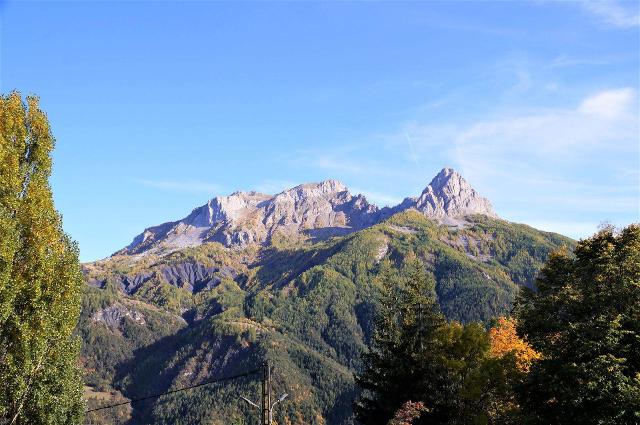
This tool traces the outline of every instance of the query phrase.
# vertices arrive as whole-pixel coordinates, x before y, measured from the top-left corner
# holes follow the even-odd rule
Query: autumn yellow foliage
[[[494,358],[501,357],[512,352],[515,355],[517,368],[527,373],[530,367],[532,362],[541,358],[540,354],[536,351],[524,340],[517,335],[516,328],[516,320],[512,318],[500,317],[496,326],[489,330],[489,336],[490,344],[489,355]]]

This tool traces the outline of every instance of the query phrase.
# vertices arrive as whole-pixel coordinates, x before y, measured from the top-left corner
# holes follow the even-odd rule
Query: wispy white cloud
[[[609,149],[635,148],[637,142],[638,118],[634,109],[635,91],[629,88],[602,91],[586,98],[573,108],[550,108],[506,113],[495,119],[483,119],[465,123],[450,122],[437,124],[412,122],[404,125],[398,133],[389,137],[390,145],[397,148],[403,146],[407,137],[412,139],[412,148],[406,152],[408,159],[432,155],[434,151],[443,150],[458,164],[470,168],[512,168],[501,166],[518,162],[530,163],[535,160],[544,159],[546,163],[569,160],[587,152],[592,147],[610,143]]]
[[[413,146],[413,142],[410,135],[407,133],[405,133],[405,138],[406,138],[409,149],[410,159],[411,157],[412,162],[417,163],[417,157],[415,153],[415,150]]]
[[[534,60],[527,54],[521,51],[512,51],[504,58],[489,67],[483,78],[486,82],[496,87],[500,87],[503,95],[519,95],[529,91],[539,84],[538,79],[540,78],[539,71],[541,65]]]
[[[604,59],[600,58],[598,59],[584,58],[570,57],[565,55],[561,55],[554,58],[547,66],[549,68],[559,68],[588,65],[586,66],[601,65],[606,65],[610,63],[612,59]]]
[[[211,195],[220,193],[222,191],[222,187],[218,184],[192,180],[183,181],[169,180],[160,180],[136,179],[135,181],[139,184],[156,189],[185,192],[194,192],[201,193],[203,192]]]
[[[385,136],[385,147],[388,151],[401,152],[406,159],[414,163],[419,162],[422,158],[435,152],[447,150],[451,147],[451,142],[456,138],[460,131],[460,125],[456,123],[438,123],[437,125],[420,123],[422,122],[415,120],[403,124],[401,129],[398,133]],[[409,139],[411,144],[406,144]]]
[[[631,88],[625,88],[600,92],[583,100],[577,107],[572,109],[556,108],[509,116],[493,120],[479,121],[461,129],[453,141],[454,157],[460,163],[469,167],[482,161],[495,161],[495,165],[501,165],[500,162],[522,162],[529,164],[537,160],[543,160],[547,163],[570,161],[591,153],[593,147],[609,144],[608,149],[615,150],[637,148],[638,118],[631,109],[632,101],[635,95]]]
[[[455,141],[458,159],[465,162],[474,158],[488,158],[509,155],[510,160],[544,158],[546,162],[558,159],[566,160],[587,151],[594,146],[611,143],[608,149],[636,148],[639,122],[637,111],[634,107],[635,91],[627,87],[602,91],[587,97],[575,108],[554,108],[528,113],[514,115],[494,120],[479,121],[461,130]]]
[[[380,142],[379,146],[367,145],[360,145],[344,146],[340,148],[322,149],[293,152],[286,160],[296,165],[303,167],[311,167],[327,171],[333,177],[348,175],[357,176],[398,176],[403,174],[403,170],[398,170],[391,167],[386,163],[372,158],[366,153],[374,150],[378,151],[385,148],[385,142]]]
[[[587,98],[578,106],[578,111],[583,114],[605,119],[610,120],[615,120],[624,117],[635,97],[633,88],[626,87],[626,88],[615,89],[601,92]]]
[[[522,202],[552,205],[556,208],[561,210],[574,209],[581,209],[585,211],[595,212],[604,214],[628,212],[640,207],[637,192],[634,197],[634,187],[630,186],[624,188],[625,192],[616,194],[608,190],[593,190],[584,184],[585,189],[560,189],[553,193],[537,193],[518,195],[510,197],[510,201],[515,202]]]
[[[586,11],[594,16],[604,23],[619,28],[632,28],[640,26],[640,15],[637,1],[620,2],[612,0],[586,0],[579,3]]]

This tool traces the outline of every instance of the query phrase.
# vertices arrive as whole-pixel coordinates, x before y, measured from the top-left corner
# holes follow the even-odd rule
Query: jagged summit
[[[496,216],[489,201],[481,196],[452,168],[444,168],[431,182],[419,197],[407,198],[397,207],[380,209],[367,201],[363,194],[352,195],[344,184],[336,180],[327,180],[317,183],[302,184],[274,195],[270,195],[257,192],[235,192],[230,195],[215,197],[202,206],[195,209],[184,219],[148,228],[134,239],[131,244],[115,254],[138,254],[146,252],[168,252],[187,247],[215,241],[229,247],[268,243],[276,233],[291,237],[301,236],[321,239],[353,232],[375,224],[398,212],[413,208],[434,219],[448,223],[470,214],[484,214],[492,217]]]
[[[473,214],[481,214],[493,217],[497,217],[488,199],[480,196],[461,175],[451,168],[444,168],[439,172],[416,200],[415,208],[424,213],[425,215],[436,218],[449,217],[455,218]]]
[[[318,183],[306,183],[284,191],[274,196],[256,192],[235,192],[231,195],[215,197],[202,206],[195,209],[184,219],[148,228],[134,239],[131,244],[115,254],[135,254],[151,251],[169,251],[215,241],[229,247],[268,242],[275,234],[280,233],[286,236],[302,235],[314,238],[324,238],[348,233],[374,224],[379,221],[380,210],[361,195],[353,196],[342,182],[335,180],[326,180]]]
[[[312,194],[315,193],[335,193],[339,192],[348,191],[348,188],[341,182],[337,180],[333,179],[328,179],[318,183],[305,183],[284,191],[281,193],[290,192],[303,192]]]

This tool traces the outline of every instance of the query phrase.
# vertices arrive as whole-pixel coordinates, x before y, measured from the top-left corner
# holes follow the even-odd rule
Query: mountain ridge
[[[365,229],[344,236],[318,241],[280,241],[271,245],[249,245],[231,250],[218,243],[207,243],[161,255],[131,256],[123,255],[83,265],[87,285],[83,299],[82,317],[78,327],[83,342],[82,355],[86,383],[96,395],[88,405],[99,407],[106,403],[98,397],[107,392],[130,400],[250,369],[268,358],[279,372],[278,391],[293,393],[291,409],[278,411],[278,423],[329,423],[339,425],[353,425],[351,402],[356,391],[352,373],[360,368],[360,355],[365,352],[373,331],[383,262],[389,262],[398,269],[417,258],[434,278],[437,301],[447,320],[489,323],[496,317],[509,313],[520,286],[533,287],[535,276],[550,252],[575,242],[562,236],[485,215],[466,216],[466,226],[446,225],[410,208]],[[208,422],[215,424],[249,423],[252,414],[237,396],[258,391],[257,383],[248,381],[192,394],[178,393],[150,403],[133,405],[133,411],[120,411],[118,418],[103,416],[116,413],[97,411],[92,423],[127,423],[186,424]]]
[[[126,247],[118,251],[113,255],[143,255],[150,252],[167,253],[208,242],[218,242],[227,248],[240,247],[252,244],[268,244],[276,234],[280,234],[288,238],[302,238],[321,239],[348,234],[377,224],[394,214],[409,209],[415,209],[431,219],[450,225],[464,224],[464,217],[475,214],[498,218],[487,198],[481,197],[461,175],[451,168],[443,168],[432,180],[418,197],[409,197],[396,206],[380,208],[369,202],[363,194],[351,194],[347,186],[338,180],[330,179],[317,183],[304,183],[274,195],[270,195],[254,191],[237,191],[229,195],[213,197],[206,204],[196,208],[187,217],[147,228]]]
[[[82,359],[89,408],[104,406],[106,393],[114,403],[175,389],[248,370],[268,359],[278,372],[274,390],[291,394],[290,403],[277,411],[277,423],[353,425],[351,403],[357,391],[353,378],[373,334],[385,263],[402,276],[405,265],[418,260],[433,279],[437,304],[448,321],[489,323],[511,311],[520,287],[534,288],[536,275],[552,251],[576,245],[572,239],[498,218],[488,200],[480,196],[456,171],[445,167],[417,197],[406,198],[398,207],[377,208],[360,195],[352,195],[343,183],[333,180],[297,186],[275,195],[241,191],[207,201],[183,219],[148,228],[133,241],[130,252],[82,265],[86,283],[78,332],[82,340]],[[188,394],[179,392],[151,402],[92,413],[91,423],[217,424],[249,424],[253,414],[237,395],[258,393],[258,381],[247,380]]]

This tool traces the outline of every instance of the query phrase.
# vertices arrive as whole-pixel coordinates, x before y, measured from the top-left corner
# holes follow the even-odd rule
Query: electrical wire
[[[260,372],[260,368],[255,370],[236,375],[219,378],[203,382],[195,385],[184,387],[169,391],[155,394],[140,398],[134,399],[128,401],[110,405],[100,407],[88,410],[84,413],[89,413],[101,410],[108,409],[141,401],[159,397],[169,394],[175,393],[199,387],[211,384],[235,379],[252,375]]]

